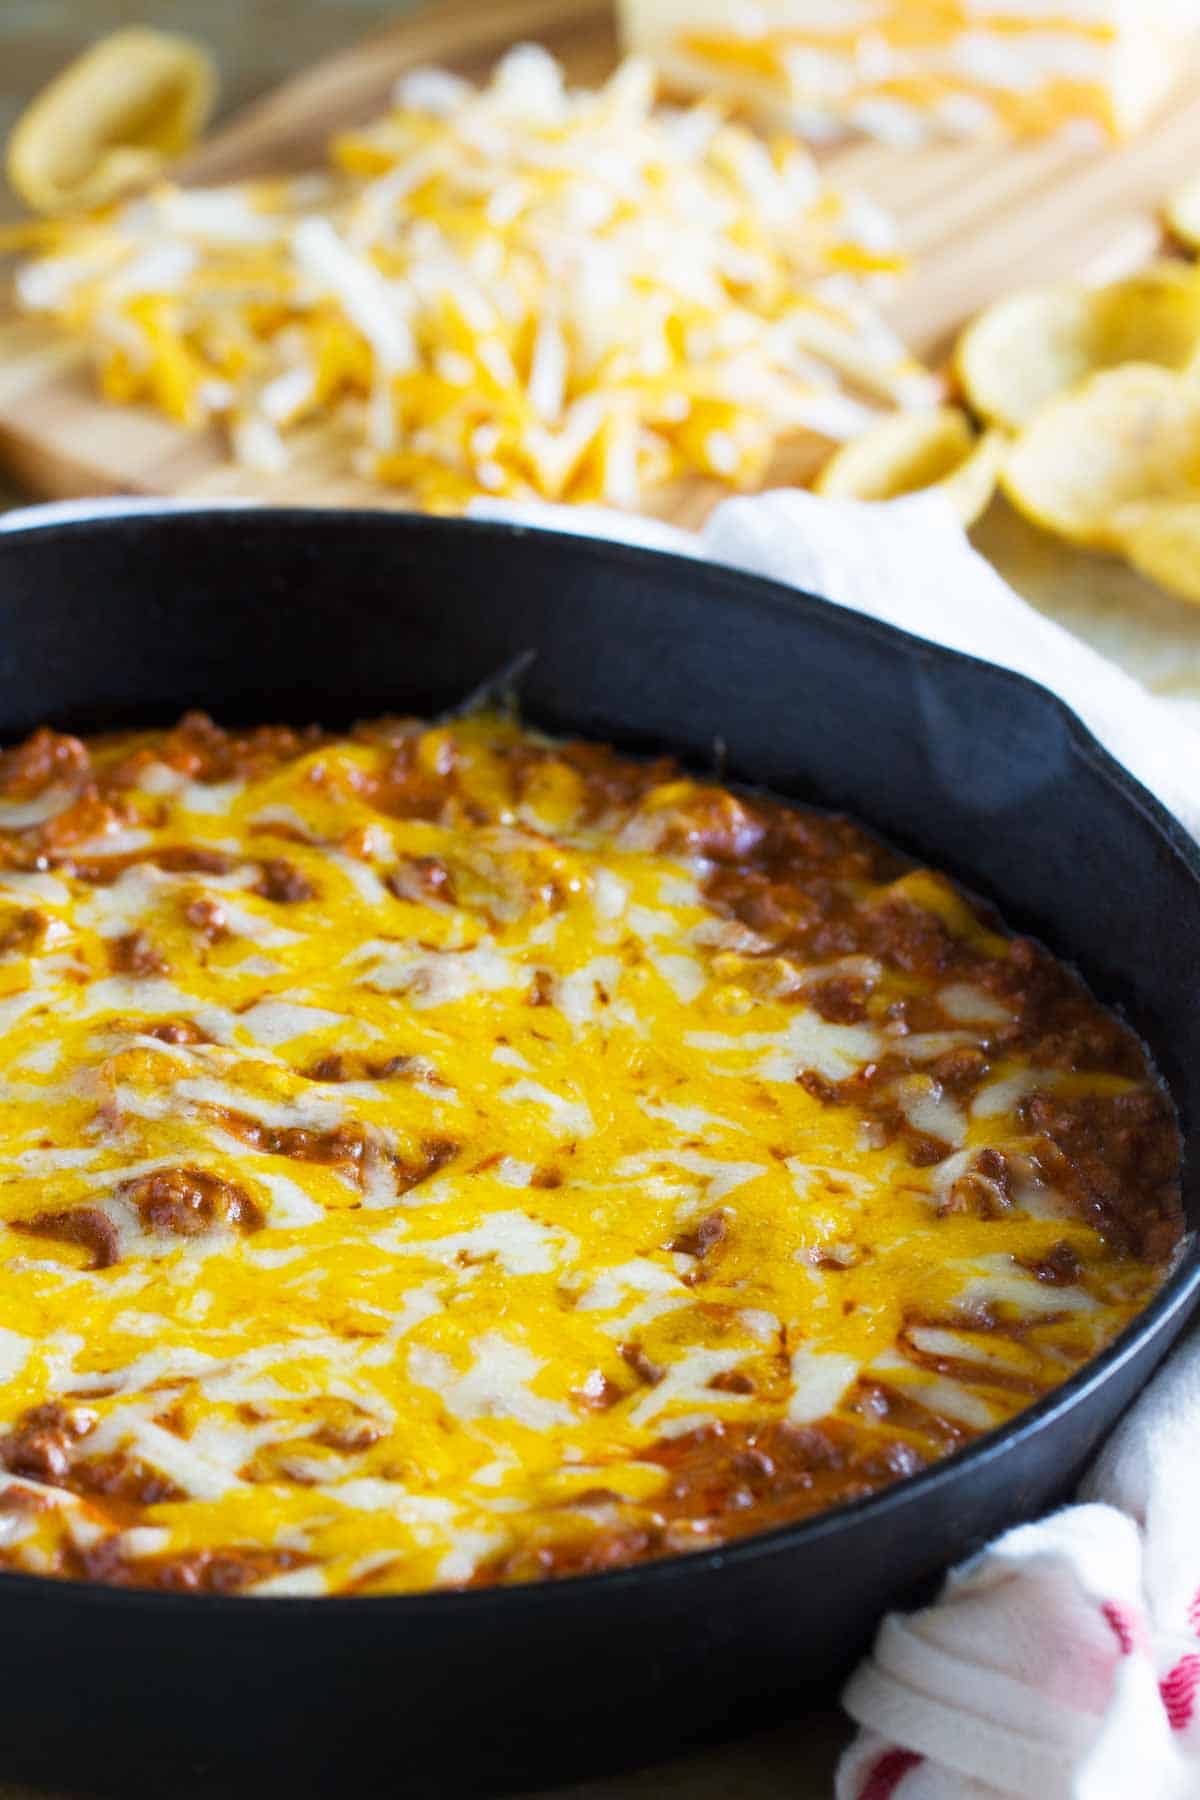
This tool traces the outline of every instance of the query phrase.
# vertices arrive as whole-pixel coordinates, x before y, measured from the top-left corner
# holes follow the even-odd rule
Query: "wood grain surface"
[[[888,310],[915,349],[936,359],[958,325],[984,302],[1022,281],[1115,274],[1143,263],[1160,242],[1156,213],[1163,195],[1195,168],[1200,152],[1200,73],[1184,72],[1178,90],[1151,130],[1132,144],[1098,151],[1061,139],[1023,145],[939,144],[902,150],[867,142],[838,148],[825,159],[834,178],[875,198],[893,214],[916,266]],[[237,496],[311,504],[405,504],[405,495],[353,476],[335,427],[312,426],[294,435],[295,464],[281,477],[265,478],[234,468],[216,431],[187,432],[140,408],[111,409],[92,394],[83,355],[40,324],[0,314],[0,459],[28,493],[47,498],[103,493]],[[218,181],[316,166],[331,132],[377,113],[402,70],[436,60],[478,77],[512,42],[536,37],[562,58],[575,81],[595,81],[612,66],[617,49],[610,0],[442,0],[293,78],[222,128],[188,164],[188,179]],[[715,484],[696,480],[658,496],[653,510],[682,523],[696,523],[721,493]],[[819,448],[812,441],[792,446],[771,471],[771,483],[804,478],[816,464]]]

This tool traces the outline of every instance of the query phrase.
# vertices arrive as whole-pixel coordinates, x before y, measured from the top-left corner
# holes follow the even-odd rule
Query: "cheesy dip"
[[[437,725],[385,720],[340,736],[270,727],[233,735],[192,714],[173,729],[88,743],[44,729],[0,758],[0,1563],[11,1570],[124,1585],[255,1594],[381,1593],[544,1579],[701,1548],[809,1515],[907,1476],[1011,1417],[1095,1355],[1156,1292],[1181,1234],[1175,1116],[1136,1039],[1039,946],[1011,935],[942,876],[910,865],[846,820],[728,789],[591,744],[551,742],[495,715]]]

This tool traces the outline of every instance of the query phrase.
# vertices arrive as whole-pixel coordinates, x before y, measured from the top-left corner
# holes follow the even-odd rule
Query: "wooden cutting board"
[[[1011,286],[1065,277],[1103,278],[1134,268],[1151,256],[1161,241],[1155,211],[1165,193],[1195,171],[1200,154],[1200,65],[1183,75],[1174,97],[1148,132],[1130,146],[1090,151],[1060,140],[1017,146],[942,144],[905,150],[862,142],[835,149],[825,159],[836,180],[861,190],[891,211],[916,265],[888,311],[918,353],[936,358],[965,317]],[[216,431],[187,433],[146,410],[108,407],[93,396],[81,353],[39,324],[0,310],[0,457],[21,486],[44,499],[108,493],[257,498],[301,504],[404,504],[404,495],[355,478],[330,428],[313,427],[292,439],[298,453],[286,476],[270,479],[250,475],[229,463]],[[289,82],[214,135],[187,168],[189,180],[219,181],[317,166],[330,133],[380,111],[398,74],[413,64],[438,61],[478,78],[513,41],[537,38],[565,62],[573,80],[593,83],[611,67],[617,50],[609,0],[443,0]],[[681,522],[696,523],[720,492],[712,483],[694,481],[659,497],[654,510]],[[798,445],[772,472],[773,481],[803,478],[816,464],[815,445]]]

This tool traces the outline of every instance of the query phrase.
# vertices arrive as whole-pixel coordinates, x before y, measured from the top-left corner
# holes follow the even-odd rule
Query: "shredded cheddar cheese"
[[[941,877],[906,868],[853,828],[479,717],[445,726],[380,725],[340,739],[265,732],[230,741],[204,721],[90,747],[44,733],[0,763],[0,1371],[0,1563],[34,1573],[272,1593],[395,1591],[558,1573],[701,1545],[881,1485],[1009,1417],[1103,1346],[1155,1289],[1177,1222],[1171,1117],[1135,1042],[1064,975],[994,929]],[[1078,1203],[1073,1131],[1110,1110],[1138,1125],[1145,1218]]]
[[[792,139],[766,143],[707,103],[686,111],[657,109],[648,65],[630,60],[598,91],[569,92],[546,52],[529,45],[511,52],[480,91],[442,71],[413,71],[400,82],[392,112],[334,141],[328,173],[217,190],[162,187],[119,209],[61,225],[50,248],[17,273],[22,306],[53,319],[90,348],[102,392],[114,402],[149,402],[183,425],[223,424],[238,460],[266,475],[286,470],[293,444],[318,425],[333,433],[348,468],[409,491],[423,506],[453,510],[478,493],[634,505],[677,476],[699,473],[739,488],[761,481],[775,448],[802,433],[848,438],[882,409],[933,403],[939,384],[908,355],[876,310],[875,288],[901,266],[886,219],[824,183],[810,155]]]
[[[819,140],[857,130],[903,146],[932,137],[1040,136],[1067,130],[1100,141],[1128,136],[1143,125],[1165,95],[1200,30],[1200,9],[1193,0],[1151,0],[1136,7],[1106,0],[834,0],[621,0],[625,35],[632,49],[651,56],[675,85],[743,102],[759,113]]]

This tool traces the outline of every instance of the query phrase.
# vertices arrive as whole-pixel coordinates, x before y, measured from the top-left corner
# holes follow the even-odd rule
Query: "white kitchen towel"
[[[846,1706],[862,1729],[838,1770],[837,1800],[1200,1800],[1200,1340],[1194,1339],[1156,1379],[1109,1443],[1076,1504],[1037,1524],[1014,1529],[949,1577],[936,1604],[919,1613],[885,1619],[872,1653],[848,1684]],[[944,504],[934,496],[872,506],[785,491],[723,504],[699,534],[601,509],[476,503],[475,515],[635,542],[738,566],[807,590],[1032,677],[1060,694],[1104,744],[1200,836],[1200,734],[1111,663],[1023,603],[971,547]],[[93,510],[87,502],[0,519],[0,530]]]
[[[861,1730],[838,1770],[837,1800],[1200,1800],[1200,1339],[1194,1339],[1161,1373],[1112,1439],[1076,1504],[1041,1522],[1011,1531],[949,1577],[936,1604],[918,1614],[886,1618],[873,1651],[848,1684],[844,1703]],[[1200,836],[1200,734],[1115,666],[1024,603],[973,549],[941,501],[929,496],[883,505],[831,501],[788,490],[722,505],[699,535],[605,511],[479,504],[478,514],[635,541],[710,558],[804,588],[949,646],[1019,671],[1057,691],[1107,747]]]
[[[886,1618],[871,1654],[848,1683],[843,1703],[862,1729],[838,1770],[837,1800],[1195,1800],[1200,1794],[1200,1340],[1194,1339],[1172,1358],[1109,1441],[1075,1504],[1038,1523],[1016,1528],[950,1575],[936,1603],[919,1613]]]

